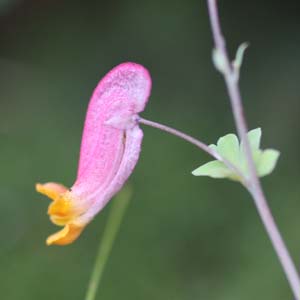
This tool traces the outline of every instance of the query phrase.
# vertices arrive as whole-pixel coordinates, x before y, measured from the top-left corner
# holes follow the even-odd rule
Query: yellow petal
[[[60,226],[64,226],[68,223],[72,222],[72,218],[73,219],[75,218],[72,216],[62,217],[55,215],[50,215],[50,219],[53,224]]]
[[[48,214],[51,215],[55,215],[61,217],[70,217],[74,214],[73,209],[73,207],[70,200],[69,201],[68,197],[63,196],[61,197],[50,204],[48,210]]]
[[[60,196],[62,194],[68,191],[68,188],[60,184],[52,182],[48,182],[50,183],[43,184],[37,183],[36,186],[36,191],[40,193],[45,195],[54,201],[58,199]]]
[[[45,184],[36,184],[36,190],[52,199],[53,201],[49,206],[48,213],[51,217],[51,221],[53,219],[55,224],[60,225],[64,225],[70,222],[76,215],[80,213],[79,209],[74,207],[74,200],[70,191],[66,187],[62,185],[57,183],[50,182]]]
[[[47,245],[66,245],[71,243],[77,239],[83,230],[85,226],[82,226],[70,223],[70,224],[65,225],[63,229],[56,233],[48,237],[47,242],[46,240]]]

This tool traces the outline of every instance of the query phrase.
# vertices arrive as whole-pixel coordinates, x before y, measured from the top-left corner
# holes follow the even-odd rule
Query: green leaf
[[[194,170],[192,173],[195,176],[208,176],[214,178],[224,178],[228,177],[232,175],[232,173],[222,162],[215,160],[207,163]]]
[[[265,176],[271,173],[274,169],[277,163],[278,159],[280,155],[280,152],[276,150],[272,149],[267,149],[262,152],[258,161],[257,166],[256,164],[258,174],[260,177]]]
[[[215,151],[217,151],[217,146],[214,144],[210,144],[209,147],[210,148]]]
[[[220,155],[224,158],[230,162],[235,165],[238,164],[240,156],[239,143],[237,136],[234,134],[227,134],[219,139],[217,143],[217,150]]]
[[[217,145],[212,144],[208,146],[221,157],[220,160],[211,161],[201,166],[192,172],[193,175],[198,176],[209,176],[213,178],[226,178],[237,181],[242,181],[249,176],[248,166],[245,151],[245,141],[240,142],[235,134],[228,134],[218,139]],[[262,133],[261,128],[256,128],[256,129],[249,131],[247,135],[258,176],[261,177],[270,174],[274,169],[280,154],[278,150],[268,149],[264,151],[260,149],[260,144]],[[227,167],[222,160],[222,158],[232,164],[234,168]]]
[[[261,138],[262,133],[261,128],[257,128],[248,132],[247,136],[250,144],[250,149],[251,147],[252,152],[258,150],[259,150]],[[241,144],[241,151],[244,155],[245,153],[245,143],[242,139]]]
[[[215,67],[220,73],[225,73],[226,67],[226,56],[225,58],[224,53],[217,48],[214,48],[212,54],[212,60]]]
[[[240,69],[242,65],[243,60],[245,51],[249,46],[249,43],[245,42],[238,47],[236,54],[236,56],[232,64],[233,64],[233,66],[236,70],[239,76]]]
[[[211,144],[210,146],[209,144],[209,148],[212,150],[217,154],[218,154],[218,150],[216,145],[215,144]]]

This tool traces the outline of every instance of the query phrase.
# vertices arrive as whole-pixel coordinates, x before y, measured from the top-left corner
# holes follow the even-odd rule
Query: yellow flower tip
[[[47,241],[46,242],[47,245],[61,245],[61,246],[70,244],[78,238],[83,230],[85,226],[84,225],[80,225],[69,223],[70,224],[66,224],[64,228],[56,233],[48,237]]]
[[[69,217],[74,214],[72,212],[72,207],[71,202],[67,197],[61,196],[62,197],[58,199],[50,204],[48,210],[48,214],[52,216],[52,215],[60,217]]]
[[[74,217],[72,216],[61,217],[56,215],[50,215],[50,219],[53,224],[60,226],[64,226],[72,221],[73,221]]]
[[[48,212],[50,216],[51,221],[55,224],[60,226],[64,226],[64,228],[56,233],[48,237],[47,242],[46,240],[47,245],[66,245],[71,243],[77,239],[85,226],[78,223],[75,224],[75,219],[85,211],[86,207],[78,205],[78,199],[73,197],[75,196],[63,185],[56,183],[51,182],[43,184],[36,183],[36,191],[48,197],[54,201],[49,205]]]
[[[36,191],[44,195],[45,195],[54,201],[60,198],[61,195],[68,191],[68,188],[58,183],[50,182],[48,183],[42,184],[38,183],[35,185]]]

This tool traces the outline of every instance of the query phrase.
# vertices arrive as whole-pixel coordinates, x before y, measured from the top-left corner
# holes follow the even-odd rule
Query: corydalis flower
[[[81,233],[84,228],[93,218],[121,188],[132,172],[139,157],[143,133],[139,127],[137,120],[139,112],[143,111],[151,90],[151,79],[147,70],[140,65],[132,63],[123,63],[112,70],[100,81],[93,94],[87,112],[81,146],[77,178],[70,190],[59,183],[36,184],[36,190],[54,200],[49,206],[48,213],[52,222],[57,225],[65,227],[61,230],[47,238],[47,244],[65,245],[73,242]]]

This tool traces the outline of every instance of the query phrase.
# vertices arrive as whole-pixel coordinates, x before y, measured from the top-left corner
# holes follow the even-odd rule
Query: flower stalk
[[[209,14],[215,47],[216,50],[222,59],[222,71],[228,92],[236,126],[239,137],[245,141],[245,150],[246,158],[249,170],[249,180],[247,186],[247,188],[254,200],[256,207],[274,248],[281,263],[296,300],[300,300],[300,281],[298,272],[274,220],[259,180],[257,174],[247,135],[247,131],[248,131],[243,109],[240,91],[238,84],[238,75],[237,71],[230,62],[224,38],[222,34],[219,18],[216,0],[207,0]]]
[[[223,157],[216,151],[203,142],[183,132],[163,124],[162,124],[152,121],[139,117],[137,120],[139,123],[155,128],[176,136],[194,145],[208,154],[218,160],[224,163],[228,168],[236,173],[241,179],[241,184],[245,185],[247,178],[243,175],[239,169],[238,169],[230,162]]]

